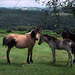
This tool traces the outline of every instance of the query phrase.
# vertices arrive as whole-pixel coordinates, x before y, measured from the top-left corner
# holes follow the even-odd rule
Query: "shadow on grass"
[[[0,65],[7,66],[12,66],[21,67],[27,63],[14,63],[14,62],[10,64],[11,63],[4,62],[0,62]]]
[[[67,62],[65,61],[56,61],[53,65],[52,62],[37,62],[40,64],[48,65],[49,66],[60,67],[68,67],[66,66]],[[63,63],[65,64],[62,64]],[[69,64],[70,64],[70,63],[69,62]]]
[[[37,64],[42,65],[46,65],[56,67],[68,67],[66,66],[67,62],[65,61],[56,61],[56,63],[52,64],[52,61],[48,62],[42,62],[44,61],[40,62],[34,62],[33,65],[36,65],[34,64],[39,65]],[[16,62],[18,63],[14,62],[11,64],[10,64],[6,62],[0,62],[0,65],[7,66],[12,66],[21,67],[27,65],[32,65],[30,64],[24,63],[20,63]],[[69,68],[70,64],[70,62],[68,66]],[[74,62],[73,65],[75,64]]]

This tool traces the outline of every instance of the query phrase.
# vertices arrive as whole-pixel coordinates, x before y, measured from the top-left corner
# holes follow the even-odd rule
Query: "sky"
[[[39,3],[34,0],[0,0],[0,7],[45,7],[43,6],[42,5],[42,1],[44,1],[44,0],[40,0],[40,3]],[[61,0],[63,1],[65,0]],[[49,0],[46,0],[47,1]]]
[[[42,7],[42,6],[41,2],[40,4],[34,0],[0,0],[0,7],[16,7],[14,6],[19,7]]]

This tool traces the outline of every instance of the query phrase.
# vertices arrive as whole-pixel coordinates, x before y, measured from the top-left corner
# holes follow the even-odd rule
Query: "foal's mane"
[[[55,37],[50,35],[44,34],[45,35],[41,35],[47,38],[49,40],[57,40],[57,38],[55,38]]]

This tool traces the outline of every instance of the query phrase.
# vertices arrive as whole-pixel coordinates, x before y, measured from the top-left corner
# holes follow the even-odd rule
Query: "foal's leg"
[[[72,59],[72,55],[70,50],[66,51],[68,52],[68,61],[66,65],[68,65],[70,60],[71,57],[71,66],[70,66],[71,68],[73,63]]]
[[[7,52],[7,62],[10,63],[11,63],[9,57],[9,55],[11,48],[12,47],[8,47],[6,54]]]
[[[55,49],[52,48],[53,60],[52,64],[55,63],[56,59],[55,54]]]
[[[75,52],[74,54],[74,58],[73,62],[75,62]]]
[[[30,52],[31,52],[30,61],[32,63],[33,63],[32,56],[33,47],[32,45]]]

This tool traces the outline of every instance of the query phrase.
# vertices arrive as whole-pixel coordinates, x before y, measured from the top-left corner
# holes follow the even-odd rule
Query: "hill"
[[[0,28],[2,29],[13,28],[19,26],[29,26],[27,27],[34,26],[38,26],[43,27],[41,26],[46,26],[47,29],[51,29],[54,30],[56,24],[55,17],[52,15],[46,17],[45,15],[44,17],[44,13],[40,11],[36,11],[22,10],[18,10],[20,9],[16,10],[14,9],[0,8]],[[70,14],[61,13],[60,16],[60,28],[63,28],[61,27],[69,29],[75,27],[75,18]],[[45,22],[47,23],[44,23]]]

